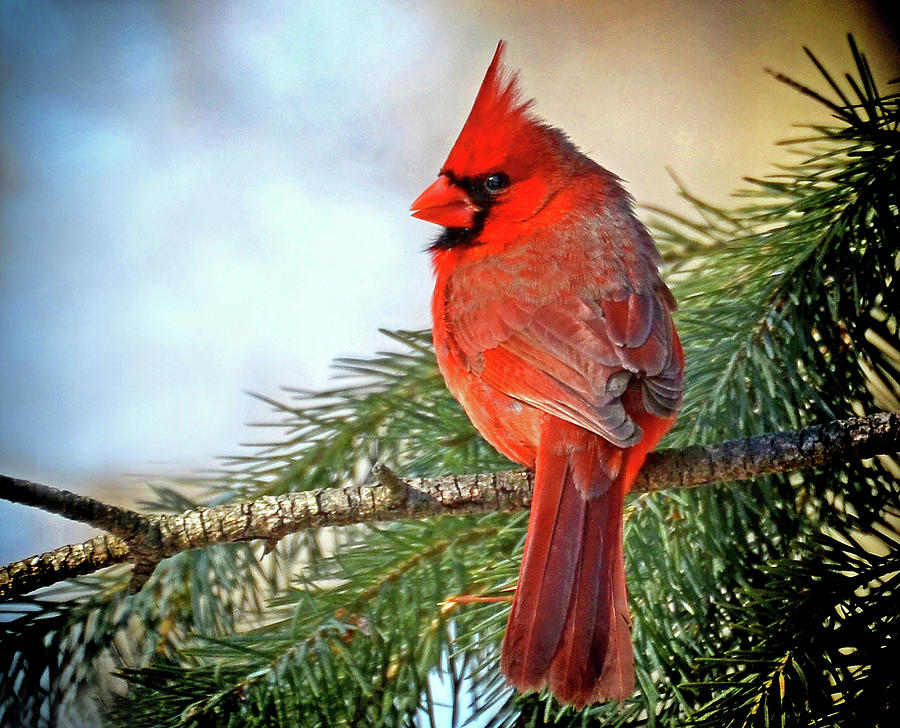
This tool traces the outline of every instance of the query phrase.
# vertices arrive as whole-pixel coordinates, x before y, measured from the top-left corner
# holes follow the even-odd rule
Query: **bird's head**
[[[508,72],[503,63],[504,42],[500,41],[470,113],[436,180],[412,203],[413,216],[443,226],[449,230],[434,244],[439,248],[479,242],[481,232],[500,227],[506,229],[529,220],[544,208],[573,172],[572,158],[582,156],[561,131],[545,124],[532,113],[530,100],[522,101],[516,74]]]

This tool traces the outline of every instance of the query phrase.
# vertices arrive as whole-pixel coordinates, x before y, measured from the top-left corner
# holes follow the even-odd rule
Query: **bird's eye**
[[[509,186],[509,179],[507,175],[503,173],[494,173],[485,177],[483,181],[483,187],[489,194],[494,195],[498,193]]]

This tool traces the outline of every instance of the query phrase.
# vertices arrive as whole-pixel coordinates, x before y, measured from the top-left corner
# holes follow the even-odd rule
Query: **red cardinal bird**
[[[683,353],[670,315],[677,305],[658,273],[659,255],[645,227],[634,217],[631,200],[617,177],[581,153],[561,131],[542,122],[521,99],[516,76],[505,72],[500,42],[468,118],[436,181],[413,202],[414,216],[446,227],[430,249],[437,279],[433,299],[433,341],[438,364],[448,386],[481,434],[504,455],[535,471],[534,494],[520,574],[502,648],[501,667],[509,682],[521,691],[548,688],[559,701],[579,707],[605,699],[623,700],[633,693],[634,673],[623,556],[623,501],[648,453],[673,423],[682,400]]]

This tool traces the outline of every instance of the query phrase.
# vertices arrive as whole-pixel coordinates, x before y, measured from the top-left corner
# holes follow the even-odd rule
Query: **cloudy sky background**
[[[273,418],[245,389],[278,398],[280,386],[317,387],[328,383],[330,361],[341,355],[367,355],[387,343],[375,329],[427,327],[431,276],[424,248],[437,230],[408,216],[409,202],[432,180],[462,124],[499,37],[508,40],[508,55],[541,113],[605,166],[624,177],[638,202],[680,207],[670,167],[693,192],[724,204],[744,175],[765,175],[790,157],[772,144],[795,133],[790,123],[828,120],[816,105],[762,73],[767,65],[826,91],[801,47],[807,44],[837,76],[853,67],[844,35],[853,31],[882,84],[898,75],[897,37],[878,3],[776,1],[695,3],[658,1],[578,3],[322,2],[65,2],[0,0],[0,472],[82,491],[103,481],[103,498],[129,504],[137,492],[115,482],[122,473],[179,474],[203,467],[258,436],[245,423]],[[59,545],[84,533],[33,510],[1,503],[0,563]]]

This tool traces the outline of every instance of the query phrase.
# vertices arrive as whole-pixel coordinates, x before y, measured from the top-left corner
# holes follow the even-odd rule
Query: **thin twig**
[[[134,511],[105,503],[92,498],[37,483],[0,474],[0,497],[10,501],[39,508],[44,511],[59,514],[69,519],[82,522],[124,538],[128,538],[145,526],[146,517]]]

